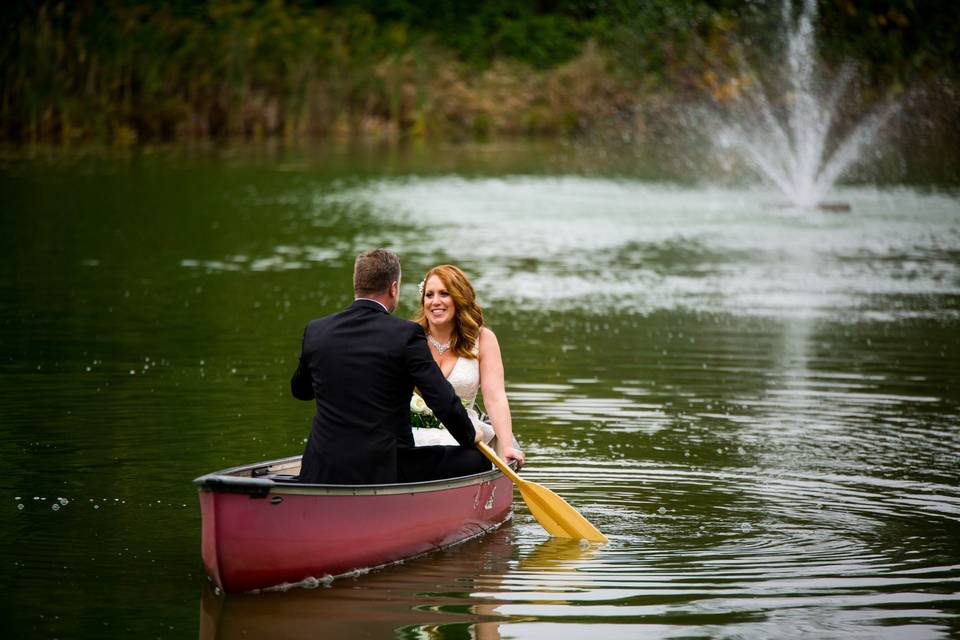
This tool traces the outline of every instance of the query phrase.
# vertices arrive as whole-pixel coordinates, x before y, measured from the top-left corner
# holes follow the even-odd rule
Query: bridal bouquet
[[[420,395],[414,393],[411,398],[410,405],[410,422],[412,427],[427,428],[444,428],[438,417],[436,417]]]

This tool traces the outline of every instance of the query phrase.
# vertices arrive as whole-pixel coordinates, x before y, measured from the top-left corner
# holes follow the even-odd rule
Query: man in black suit
[[[397,255],[384,249],[372,249],[356,257],[354,276],[355,301],[348,309],[310,322],[305,328],[299,365],[290,383],[293,396],[302,400],[316,400],[316,413],[303,455],[300,482],[331,484],[375,484],[410,482],[471,474],[490,469],[490,464],[473,445],[478,435],[459,399],[430,354],[423,330],[418,324],[392,316],[399,300],[400,264]],[[409,417],[410,400],[414,386],[461,446],[414,447]]]

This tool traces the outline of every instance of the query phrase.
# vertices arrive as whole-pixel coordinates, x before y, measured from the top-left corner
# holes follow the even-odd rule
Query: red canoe
[[[202,522],[202,556],[208,575],[221,590],[231,593],[327,580],[337,576],[381,567],[459,543],[498,527],[512,516],[513,487],[511,481],[495,469],[476,475],[419,483],[380,485],[331,485],[301,484],[293,481],[300,468],[300,456],[220,470],[193,480],[199,487]]]

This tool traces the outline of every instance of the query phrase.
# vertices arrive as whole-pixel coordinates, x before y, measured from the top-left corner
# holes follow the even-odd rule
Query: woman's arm
[[[507,397],[505,392],[504,369],[499,345],[495,334],[488,328],[482,326],[479,342],[480,383],[484,406],[490,418],[497,440],[497,453],[504,461],[517,460],[519,469],[523,465],[525,457],[522,451],[513,447],[512,421]]]

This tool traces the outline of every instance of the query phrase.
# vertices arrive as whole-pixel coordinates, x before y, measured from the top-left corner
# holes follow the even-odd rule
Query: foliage
[[[716,70],[729,66],[740,42],[762,51],[772,46],[780,17],[779,4],[717,0],[541,0],[533,2],[446,0],[208,0],[204,2],[148,0],[11,0],[0,7],[0,135],[8,139],[69,141],[79,138],[109,139],[119,143],[176,137],[346,135],[486,135],[492,133],[572,134],[615,120],[636,117],[640,100],[689,100],[704,91],[716,91]],[[869,82],[905,84],[912,76],[956,78],[960,70],[960,5],[944,0],[822,0],[820,28],[827,58],[857,60]]]

